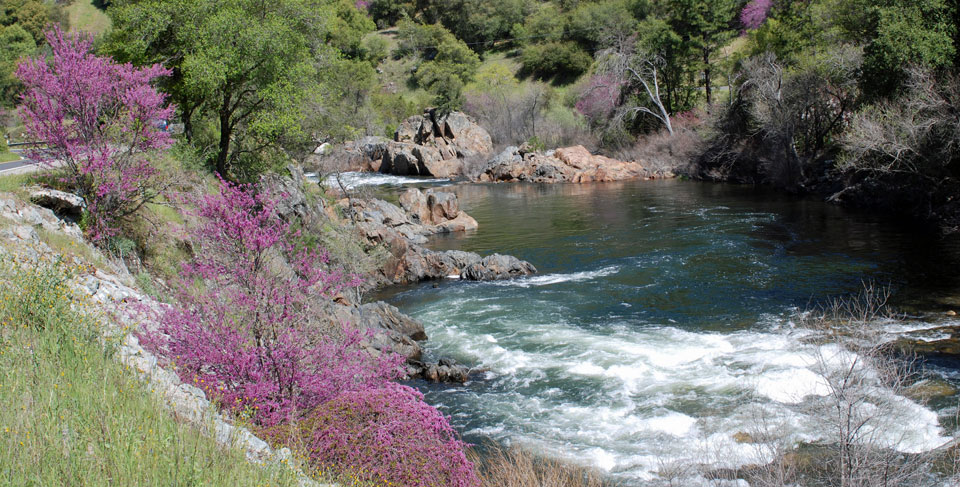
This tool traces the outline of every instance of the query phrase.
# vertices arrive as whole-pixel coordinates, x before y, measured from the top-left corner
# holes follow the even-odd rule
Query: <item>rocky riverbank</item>
[[[536,273],[536,268],[531,264],[511,256],[496,254],[487,256],[461,251],[434,251],[424,247],[429,236],[443,233],[473,231],[478,228],[477,221],[460,209],[457,195],[437,189],[421,190],[409,189],[399,197],[399,206],[378,198],[358,198],[345,196],[332,204],[325,204],[323,200],[309,201],[303,189],[307,183],[300,168],[290,167],[288,176],[270,175],[260,181],[261,189],[281,196],[284,203],[277,208],[279,218],[300,220],[315,228],[330,226],[345,229],[367,250],[379,249],[385,251],[387,257],[365,278],[364,291],[370,291],[387,286],[410,284],[437,279],[490,280],[508,279]],[[408,377],[433,380],[465,382],[470,374],[470,368],[445,357],[436,363],[424,363],[421,343],[428,338],[421,324],[388,304],[380,302],[361,304],[354,296],[344,295],[334,303],[329,304],[319,319],[327,322],[344,323],[376,331],[366,345],[374,352],[388,349],[406,356]]]
[[[405,176],[425,176],[485,182],[581,183],[618,181],[633,179],[660,179],[675,177],[671,171],[649,169],[642,161],[622,161],[591,153],[582,145],[543,151],[539,151],[526,147],[507,147],[495,156],[490,137],[486,130],[463,113],[455,112],[442,116],[434,110],[429,110],[422,115],[411,117],[402,123],[391,140],[380,137],[368,137],[346,144],[339,156],[341,162],[335,165],[352,171],[375,172]]]

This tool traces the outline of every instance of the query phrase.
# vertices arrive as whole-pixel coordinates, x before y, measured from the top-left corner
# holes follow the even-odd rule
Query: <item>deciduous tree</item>
[[[155,178],[157,171],[151,161],[152,154],[169,146],[169,134],[156,128],[157,123],[172,116],[173,108],[165,104],[165,97],[151,86],[151,82],[170,73],[160,65],[138,69],[128,64],[119,64],[91,52],[92,38],[81,34],[66,34],[56,27],[46,35],[53,53],[49,64],[44,58],[29,59],[18,67],[17,75],[25,86],[20,113],[31,136],[45,142],[45,148],[32,151],[31,157],[43,164],[56,169],[63,168],[65,181],[76,189],[87,205],[87,231],[95,241],[116,235],[120,224],[157,195],[160,182]]]

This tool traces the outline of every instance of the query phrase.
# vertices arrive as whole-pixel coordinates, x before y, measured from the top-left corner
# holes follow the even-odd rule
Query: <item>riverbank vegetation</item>
[[[251,486],[274,485],[299,485],[294,474],[286,467],[253,465],[238,451],[224,448],[189,425],[178,423],[144,384],[113,358],[115,343],[102,343],[95,306],[72,294],[66,282],[76,270],[61,262],[33,262],[6,255],[0,262],[0,372],[0,482],[9,485],[31,485],[84,484],[105,482],[127,485],[201,484]]]

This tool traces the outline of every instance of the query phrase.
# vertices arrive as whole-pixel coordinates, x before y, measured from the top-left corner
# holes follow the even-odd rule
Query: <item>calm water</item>
[[[803,409],[803,396],[823,394],[821,383],[811,369],[815,346],[802,340],[805,333],[790,326],[790,314],[828,297],[856,292],[864,280],[890,285],[896,302],[912,312],[943,311],[958,304],[960,247],[957,239],[939,239],[923,231],[821,203],[748,187],[675,181],[579,185],[453,185],[463,208],[480,222],[479,232],[434,239],[431,248],[508,253],[530,261],[541,271],[535,276],[508,282],[476,283],[452,281],[393,290],[383,297],[425,323],[428,355],[450,357],[488,370],[486,377],[463,386],[421,385],[430,401],[449,413],[469,442],[490,438],[507,443],[515,442],[602,468],[627,485],[641,484],[665,463],[681,460],[748,463],[754,450],[733,440],[734,433],[746,431],[762,416],[797,440],[816,440],[819,433]],[[945,442],[938,418],[954,411],[934,411],[904,400],[899,415],[904,450],[918,451]]]

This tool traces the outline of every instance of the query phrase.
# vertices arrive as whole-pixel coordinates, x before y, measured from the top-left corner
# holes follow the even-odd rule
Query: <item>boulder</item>
[[[363,318],[362,324],[371,328],[377,328],[390,330],[417,341],[427,340],[427,336],[421,323],[406,315],[400,312],[398,308],[383,302],[375,302],[362,305],[359,309]]]
[[[402,142],[388,142],[379,172],[399,175],[420,175],[419,161],[412,151],[418,146],[414,144]]]
[[[277,216],[289,221],[294,218],[303,218],[310,212],[303,189],[304,179],[304,173],[299,166],[291,164],[288,168],[289,176],[276,173],[269,173],[261,177],[259,184],[260,190],[275,197],[279,203],[275,209]]]
[[[459,277],[466,268],[481,261],[481,257],[477,254],[469,252],[451,250],[440,252],[430,252],[424,256],[424,260],[427,266],[434,271],[430,273],[438,278],[455,276]]]
[[[410,117],[402,122],[394,134],[394,140],[386,145],[379,168],[379,172],[401,175],[415,175],[451,178],[459,176],[462,171],[462,158],[484,155],[492,151],[492,141],[488,133],[467,115],[456,111],[441,117],[435,110],[431,109],[420,115]]]
[[[436,224],[457,218],[460,214],[458,198],[455,194],[446,192],[430,192],[427,196],[427,205],[430,217],[430,222]]]
[[[35,188],[30,190],[29,198],[31,202],[45,208],[47,208],[59,215],[68,216],[76,218],[80,216],[85,206],[83,198],[74,194],[47,188]]]
[[[485,168],[477,178],[479,181],[500,182],[527,181],[541,183],[572,182],[577,183],[615,181],[642,177],[649,178],[666,176],[652,174],[637,162],[625,162],[598,155],[593,155],[584,146],[575,146],[544,152],[531,152],[522,148],[509,147],[488,162]]]
[[[468,280],[497,280],[514,278],[532,274],[536,272],[536,268],[530,263],[508,255],[494,254],[484,258],[479,262],[470,265],[465,268],[461,274],[461,279]]]
[[[410,188],[399,196],[399,202],[402,208],[410,215],[412,220],[419,223],[430,222],[430,212],[427,203],[427,197],[418,189],[414,188]]]

